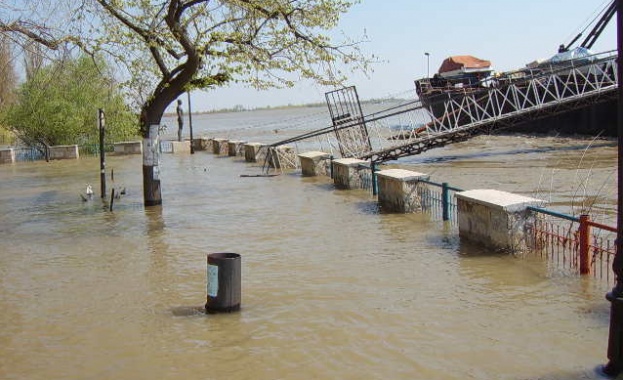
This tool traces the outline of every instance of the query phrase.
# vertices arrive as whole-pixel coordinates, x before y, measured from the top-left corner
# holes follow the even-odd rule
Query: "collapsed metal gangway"
[[[285,145],[295,145],[300,150],[319,150],[328,151],[336,157],[355,157],[377,163],[419,154],[434,148],[465,140],[478,135],[521,124],[528,121],[568,112],[583,106],[609,101],[617,96],[617,68],[615,52],[607,52],[538,68],[506,73],[488,82],[487,87],[473,88],[450,92],[442,99],[428,103],[420,99],[366,115],[349,116],[331,111],[333,125],[274,143],[269,146],[279,156],[276,148]],[[361,110],[354,86],[332,92],[327,97],[329,109],[344,110]],[[343,101],[358,103],[344,107]]]

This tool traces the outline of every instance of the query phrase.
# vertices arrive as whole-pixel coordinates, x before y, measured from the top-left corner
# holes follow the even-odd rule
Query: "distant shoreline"
[[[327,103],[321,102],[310,103],[294,105],[292,104],[276,106],[252,107],[246,107],[242,105],[238,105],[230,108],[222,108],[213,110],[205,111],[192,112],[193,115],[215,114],[222,113],[230,113],[254,111],[273,110],[279,110],[303,108],[325,107]],[[391,102],[402,101],[407,101],[407,99],[393,98],[386,98],[382,99],[378,99],[362,100],[361,103],[363,104]],[[164,117],[172,117],[177,116],[175,112],[164,113]]]

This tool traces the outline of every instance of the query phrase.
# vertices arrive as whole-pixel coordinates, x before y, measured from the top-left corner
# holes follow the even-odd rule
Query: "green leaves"
[[[45,140],[49,145],[78,144],[97,141],[97,110],[102,107],[106,112],[107,134],[112,141],[121,141],[136,136],[138,131],[137,118],[124,103],[123,98],[116,88],[116,84],[106,72],[106,66],[97,66],[90,57],[82,57],[55,63],[40,70],[29,80],[20,87],[17,104],[9,108],[3,118],[4,123],[19,134],[27,142]]]
[[[98,38],[100,48],[117,52],[116,57],[122,57],[130,79],[139,76],[144,84],[148,79],[153,89],[152,96],[158,98],[159,94],[167,97],[166,101],[172,101],[192,83],[192,88],[220,86],[232,81],[243,82],[261,88],[290,86],[300,78],[311,79],[323,84],[335,84],[347,80],[335,66],[350,66],[366,70],[369,60],[359,52],[357,42],[349,40],[334,42],[328,36],[329,31],[338,25],[339,19],[358,0],[214,0],[210,1],[148,0],[93,0],[100,4],[101,22],[104,27],[102,35]],[[226,80],[217,76],[223,73],[228,73]]]

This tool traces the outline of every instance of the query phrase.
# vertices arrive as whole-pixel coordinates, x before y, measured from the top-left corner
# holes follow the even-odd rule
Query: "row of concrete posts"
[[[429,175],[404,169],[392,169],[373,171],[368,161],[351,158],[333,159],[329,153],[315,151],[307,152],[296,155],[292,148],[284,146],[270,148],[266,145],[259,143],[250,143],[238,140],[198,138],[192,141],[194,151],[208,151],[218,155],[237,156],[244,157],[246,162],[255,163],[267,163],[270,168],[285,169],[295,169],[300,167],[303,176],[330,176],[333,180],[334,186],[339,189],[361,189],[366,177],[372,176],[378,197],[379,206],[385,212],[411,213],[423,211],[422,187],[428,186]],[[538,216],[530,207],[544,206],[546,201],[492,189],[480,189],[456,192],[459,234],[461,238],[480,244],[492,249],[514,252],[521,251],[532,244],[528,230]],[[78,158],[78,146],[67,146],[51,147],[49,154],[51,159]],[[114,147],[115,154],[142,154],[141,141],[116,143]],[[177,142],[173,140],[170,153],[190,153],[190,141]],[[2,149],[0,153],[0,163],[8,163],[16,161],[13,149]]]
[[[496,251],[519,252],[533,245],[530,229],[540,215],[531,207],[543,207],[546,201],[493,189],[475,189],[456,193],[459,234],[461,238]],[[376,177],[376,187],[379,206],[385,212],[410,213],[423,211],[423,201],[421,188],[427,186],[428,174],[402,169],[387,169],[373,172],[372,178]],[[303,176],[331,176],[335,187],[339,189],[362,189],[362,183],[371,172],[371,167],[368,161],[351,158],[334,159],[326,152],[312,151],[298,154],[298,165],[285,165],[281,162],[270,167],[299,167]],[[244,156],[246,162],[261,162],[266,160],[266,155],[274,154],[280,160],[292,153],[289,147],[277,147],[278,154],[272,153],[266,145],[223,139],[203,139],[199,142],[194,142],[196,147],[200,147],[204,150],[211,150],[214,154],[234,156]]]

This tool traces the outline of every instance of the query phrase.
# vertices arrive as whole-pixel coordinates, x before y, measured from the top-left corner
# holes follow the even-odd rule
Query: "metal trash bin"
[[[240,310],[241,298],[241,256],[236,253],[213,253],[207,255],[207,301],[205,308],[207,313],[232,312]]]

